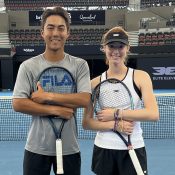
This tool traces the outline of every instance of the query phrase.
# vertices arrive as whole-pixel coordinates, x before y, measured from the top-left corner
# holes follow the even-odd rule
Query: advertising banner
[[[150,74],[153,84],[154,89],[175,89],[175,58],[173,57],[163,57],[159,56],[161,57],[145,58],[138,58],[137,63],[138,70],[139,69],[144,70]]]
[[[103,10],[91,10],[89,11],[69,11],[69,12],[71,19],[71,24],[74,25],[105,25],[105,11]]]
[[[71,21],[71,25],[105,25],[105,11],[103,10],[92,10],[84,11],[78,10],[80,11],[68,11],[68,12],[70,16]],[[29,11],[29,26],[40,26],[40,22],[42,18],[42,15],[43,11]]]

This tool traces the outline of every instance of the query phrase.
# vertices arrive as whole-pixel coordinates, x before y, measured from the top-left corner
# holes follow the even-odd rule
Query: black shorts
[[[101,148],[94,145],[93,155],[92,162],[92,171],[97,175],[115,175],[113,174],[120,175],[137,175],[137,174],[131,161],[130,157],[128,153],[128,150],[114,150]],[[147,159],[145,147],[142,148],[136,149],[135,149],[137,156],[140,162],[142,168],[145,174],[146,175],[148,175],[147,168]]]
[[[53,165],[53,170],[56,175],[56,157],[54,156],[47,156],[34,153],[25,150],[23,166],[23,175],[50,175],[51,169]],[[81,164],[81,160],[80,153],[75,153],[77,154],[73,154],[64,156],[63,157],[64,175],[80,175]]]

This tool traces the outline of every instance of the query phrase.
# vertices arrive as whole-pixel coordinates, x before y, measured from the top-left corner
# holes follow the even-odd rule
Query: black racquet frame
[[[108,79],[107,79],[103,81],[102,81],[98,84],[96,86],[93,91],[92,96],[93,108],[95,113],[97,112],[96,109],[96,101],[98,100],[100,92],[100,89],[101,85],[102,85],[107,82],[112,83],[118,83],[122,84],[122,85],[127,91],[130,98],[131,109],[135,109],[134,108],[133,98],[129,89],[126,85],[126,84],[122,82],[122,81],[115,78],[110,78]],[[112,130],[114,131],[112,132],[115,132],[123,141],[128,148],[129,150],[132,146],[130,136],[129,134],[128,137],[128,141],[125,140],[125,139],[120,132]]]
[[[73,85],[72,90],[73,88],[72,92],[67,92],[70,93],[75,93],[76,91],[77,90],[75,81],[72,74],[67,69],[63,67],[57,66],[51,66],[53,67],[48,67],[41,72],[37,78],[36,85],[37,83],[40,79],[44,72],[48,71],[50,68],[50,70],[53,69],[61,69],[66,72],[68,73],[71,78]],[[61,134],[64,127],[65,122],[67,121],[66,119],[62,119],[62,121],[58,130],[54,123],[52,119],[53,118],[58,118],[54,116],[48,116],[48,119],[51,126],[53,130],[54,134],[56,138],[57,139],[61,139]],[[76,125],[77,128],[77,122],[75,117],[74,116]],[[47,92],[49,92],[48,90]],[[52,92],[51,90],[50,92]]]

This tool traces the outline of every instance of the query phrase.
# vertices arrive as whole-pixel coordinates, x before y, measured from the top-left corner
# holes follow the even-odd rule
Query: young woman
[[[91,81],[92,90],[102,81],[109,78],[116,78],[122,81],[126,84],[130,91],[133,97],[135,109],[134,110],[124,109],[108,108],[102,109],[98,112],[94,118],[94,111],[91,105],[85,110],[83,122],[83,126],[85,129],[94,130],[98,131],[95,139],[94,146],[92,162],[92,170],[95,174],[100,175],[136,175],[136,173],[129,156],[128,151],[126,146],[119,136],[112,131],[114,129],[118,131],[123,135],[130,135],[132,144],[135,150],[140,163],[143,170],[144,174],[148,174],[147,169],[147,160],[145,147],[144,142],[142,135],[142,130],[140,125],[140,121],[155,121],[159,119],[159,113],[158,108],[155,97],[153,93],[153,89],[151,80],[149,75],[145,71],[132,69],[126,66],[126,61],[128,52],[130,48],[128,39],[128,35],[124,29],[120,27],[115,27],[104,34],[102,41],[102,50],[106,56],[106,62],[109,66],[108,70],[103,73],[99,76],[95,78]],[[118,110],[118,117],[119,121],[115,122],[114,113]],[[140,106],[142,101],[144,102],[144,107]]]

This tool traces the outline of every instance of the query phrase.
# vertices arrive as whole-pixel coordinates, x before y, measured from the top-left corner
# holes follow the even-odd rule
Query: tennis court
[[[175,90],[167,91],[166,90],[162,91],[158,90],[159,91],[155,91],[157,100],[159,105],[160,117],[159,122],[143,122],[142,125],[147,150],[148,158],[148,163],[149,175],[175,175],[175,148],[174,150],[175,141]],[[22,175],[22,166],[24,147],[28,129],[30,125],[31,119],[28,115],[23,114],[14,112],[11,105],[11,98],[12,92],[1,92],[0,95],[0,175]],[[82,157],[82,175],[90,175],[94,174],[90,170],[91,162],[91,158],[93,146],[93,140],[96,132],[84,131],[81,126],[81,115],[83,110],[79,109],[77,115],[78,128],[79,140]]]

